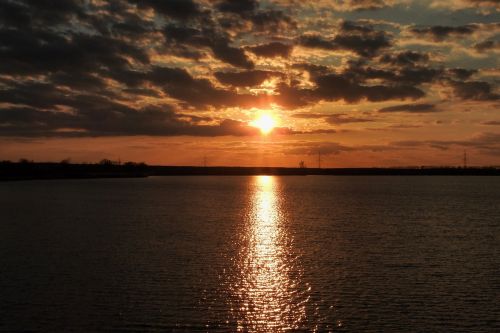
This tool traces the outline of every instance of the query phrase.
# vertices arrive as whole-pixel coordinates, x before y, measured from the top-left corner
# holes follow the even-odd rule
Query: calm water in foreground
[[[27,181],[0,184],[0,331],[84,332],[107,331],[244,331],[267,332],[279,331],[418,332],[495,332],[500,330],[500,177],[339,177],[331,176],[283,177],[260,176],[256,177],[162,177],[139,179]]]

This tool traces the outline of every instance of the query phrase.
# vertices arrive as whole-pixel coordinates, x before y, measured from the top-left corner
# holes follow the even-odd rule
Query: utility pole
[[[204,156],[203,161],[203,166],[206,167],[207,167],[207,158],[208,157]]]
[[[467,152],[464,148],[463,163],[463,167],[464,169],[467,168]]]

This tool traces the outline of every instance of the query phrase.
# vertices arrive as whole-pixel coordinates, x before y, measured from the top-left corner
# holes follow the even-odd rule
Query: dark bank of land
[[[500,167],[419,167],[397,168],[298,168],[272,167],[206,167],[184,166],[150,166],[143,163],[134,163],[130,162],[122,164],[107,161],[94,164],[82,164],[58,163],[10,162],[0,162],[0,180],[58,179],[105,178],[130,178],[156,176],[223,175],[353,175],[404,175],[408,176],[431,175],[491,176],[500,176]]]

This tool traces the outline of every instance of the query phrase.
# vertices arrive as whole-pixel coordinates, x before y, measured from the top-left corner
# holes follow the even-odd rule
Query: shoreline
[[[450,167],[422,167],[392,168],[299,168],[273,167],[208,167],[186,166],[150,166],[143,164],[106,165],[100,164],[73,164],[51,163],[1,163],[0,168],[0,181],[11,181],[45,179],[81,179],[104,178],[142,178],[152,176],[246,176],[261,175],[294,176],[320,175],[343,176],[500,176],[500,168],[492,167],[472,167],[468,168]]]

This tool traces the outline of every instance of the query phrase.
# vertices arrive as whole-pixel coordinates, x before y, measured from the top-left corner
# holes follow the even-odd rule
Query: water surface
[[[282,331],[411,332],[443,331],[450,332],[491,332],[499,330],[500,254],[500,177],[352,177],[318,176],[296,177],[217,177],[156,177],[144,179],[61,180],[0,183],[0,331],[178,331],[233,331],[278,332]]]

